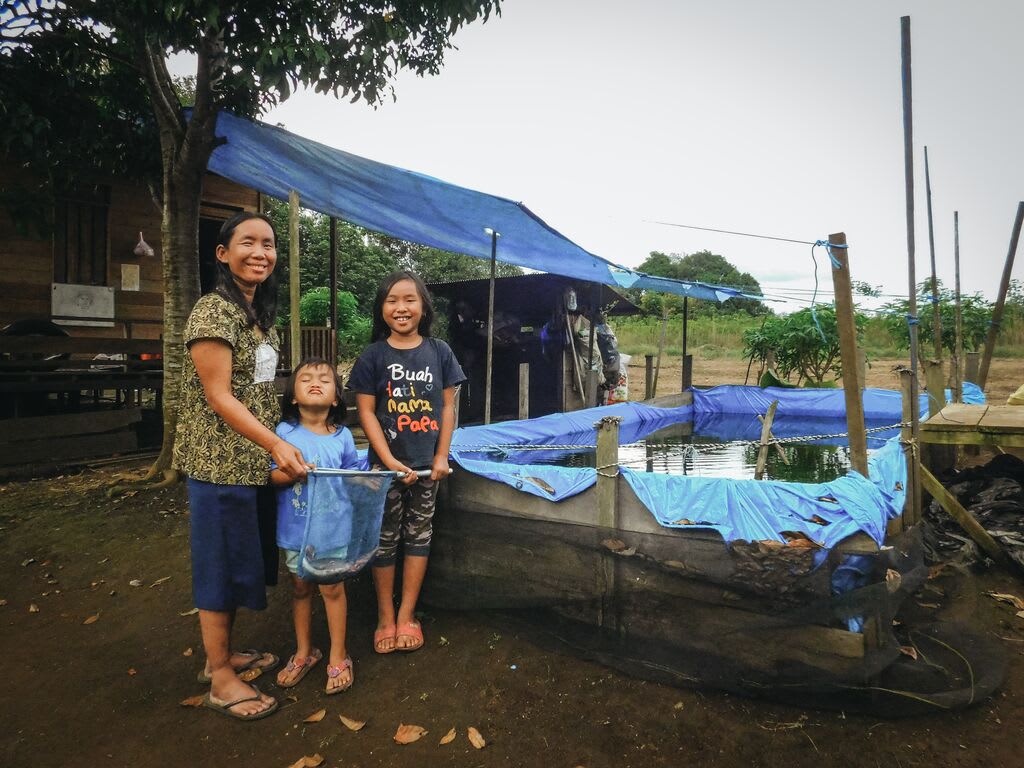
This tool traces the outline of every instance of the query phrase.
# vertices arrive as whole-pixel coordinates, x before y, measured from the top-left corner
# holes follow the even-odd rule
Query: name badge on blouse
[[[278,354],[274,348],[268,343],[265,342],[256,347],[255,354],[255,362],[253,378],[254,384],[269,382],[274,382],[278,358]]]

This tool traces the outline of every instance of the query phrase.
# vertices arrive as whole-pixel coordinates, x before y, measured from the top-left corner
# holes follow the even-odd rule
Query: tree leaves
[[[423,736],[429,732],[420,726],[414,725],[400,724],[393,738],[396,743],[403,745],[409,744],[419,740]]]
[[[349,718],[343,715],[339,715],[339,719],[345,727],[352,731],[360,731],[365,725],[365,721],[360,721]]]
[[[486,745],[486,741],[479,731],[474,727],[470,726],[467,730],[467,737],[475,749],[483,749]]]
[[[303,721],[305,723],[316,723],[322,721],[326,715],[326,709],[320,709],[306,717]]]

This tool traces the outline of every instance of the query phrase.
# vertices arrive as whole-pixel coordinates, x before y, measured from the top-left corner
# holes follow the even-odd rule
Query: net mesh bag
[[[298,577],[318,583],[336,583],[355,576],[371,562],[378,548],[385,501],[394,473],[386,472],[360,472],[340,470],[314,470],[308,477],[308,513],[298,567]]]

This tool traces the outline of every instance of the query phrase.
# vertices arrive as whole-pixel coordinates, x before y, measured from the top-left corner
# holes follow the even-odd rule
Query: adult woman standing
[[[208,664],[199,677],[212,685],[205,706],[244,721],[264,717],[276,710],[278,701],[239,679],[238,672],[251,667],[273,668],[279,660],[271,654],[256,652],[230,653],[231,631],[238,606],[260,611],[266,607],[266,583],[257,509],[257,493],[268,483],[270,460],[296,480],[305,477],[306,467],[300,452],[273,432],[280,415],[274,384],[279,345],[274,325],[276,310],[276,282],[272,277],[276,261],[276,234],[267,217],[244,211],[226,222],[221,229],[216,250],[218,281],[216,291],[202,297],[192,310],[183,336],[189,353],[184,359],[178,430],[175,447],[175,466],[188,476],[193,592]]]

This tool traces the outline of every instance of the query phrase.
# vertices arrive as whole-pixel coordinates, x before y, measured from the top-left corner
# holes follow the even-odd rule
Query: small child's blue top
[[[279,436],[300,450],[307,463],[323,468],[358,469],[360,465],[352,433],[346,427],[339,427],[334,433],[327,435],[317,434],[299,425],[281,421],[275,430]],[[308,492],[308,483],[300,482],[290,486],[278,487],[277,492],[277,543],[279,547],[296,551],[301,549],[306,525]]]

